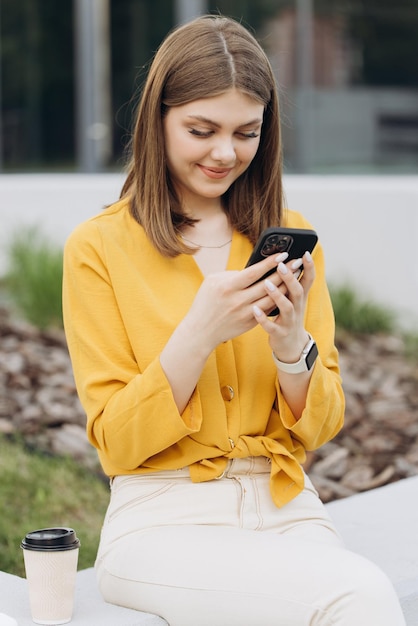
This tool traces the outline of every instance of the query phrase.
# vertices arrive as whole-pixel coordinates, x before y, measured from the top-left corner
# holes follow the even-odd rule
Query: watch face
[[[306,356],[306,360],[307,371],[311,370],[311,369],[314,364],[316,360],[318,355],[318,351],[316,343],[313,343],[312,347],[311,348]]]

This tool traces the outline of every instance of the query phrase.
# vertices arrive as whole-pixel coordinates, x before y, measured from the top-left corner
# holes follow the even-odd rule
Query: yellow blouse
[[[159,355],[173,331],[190,307],[204,278],[192,255],[180,255],[174,259],[161,256],[148,240],[142,228],[130,215],[127,201],[123,199],[76,228],[67,240],[64,253],[63,305],[65,329],[79,397],[87,415],[87,431],[90,441],[97,449],[104,472],[110,476],[189,467],[192,482],[206,481],[221,475],[230,458],[262,455],[271,458],[271,494],[278,507],[288,502],[302,490],[304,482],[302,467],[306,450],[316,449],[336,435],[343,423],[344,401],[334,339],[334,317],[325,280],[323,252],[319,243],[314,252],[316,278],[308,299],[305,326],[317,341],[319,353],[310,382],[306,406],[301,418],[297,422],[282,396],[266,333],[259,327],[218,346],[207,361],[195,390],[184,412],[179,414],[168,382],[160,364]],[[252,248],[247,238],[234,232],[227,269],[235,270],[244,268]],[[298,213],[287,211],[284,226],[310,228],[310,224]]]

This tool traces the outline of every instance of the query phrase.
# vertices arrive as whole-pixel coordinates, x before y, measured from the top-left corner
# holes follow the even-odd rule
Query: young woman
[[[76,229],[65,248],[64,295],[65,325],[77,386],[88,420],[88,434],[111,481],[111,499],[103,528],[96,566],[100,588],[106,601],[163,616],[171,626],[244,626],[363,625],[396,626],[405,624],[396,596],[386,576],[371,563],[345,549],[303,467],[306,451],[319,447],[337,433],[343,424],[344,402],[334,338],[334,319],[324,274],[322,246],[294,261],[287,261],[286,253],[272,255],[255,265],[244,268],[260,231],[269,226],[311,227],[302,216],[283,208],[279,114],[275,81],[268,60],[253,36],[240,23],[218,16],[205,16],[173,31],[162,44],[149,71],[137,113],[130,166],[120,201]],[[277,305],[279,316],[267,315]],[[262,277],[274,267],[274,272],[267,280]],[[302,279],[296,278],[303,261]]]

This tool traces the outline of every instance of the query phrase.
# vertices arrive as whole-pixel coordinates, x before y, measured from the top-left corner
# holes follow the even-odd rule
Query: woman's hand
[[[279,263],[278,272],[281,280],[282,288],[277,288],[276,284],[268,278],[264,282],[265,290],[275,305],[279,308],[280,314],[273,318],[269,318],[258,304],[253,307],[254,317],[269,335],[269,341],[273,351],[279,360],[291,363],[298,360],[308,340],[308,336],[304,326],[304,315],[308,292],[315,278],[315,270],[311,255],[307,251],[302,259],[285,264]],[[303,261],[304,270],[302,277],[299,281],[296,272]],[[286,290],[282,289],[285,284]]]
[[[267,313],[273,308],[272,298],[262,278],[269,270],[274,269],[287,258],[287,252],[279,255],[273,255],[260,262],[240,271],[227,271],[209,275],[202,284],[188,313],[181,324],[190,327],[190,332],[195,336],[200,335],[209,353],[218,345],[249,330],[255,326],[258,321],[254,316],[253,307],[257,306],[259,310]],[[274,271],[269,278],[268,284],[277,289],[286,292],[288,288],[282,275],[278,271]]]
[[[265,315],[274,308],[276,298],[288,292],[290,284],[293,293],[295,289],[286,272],[275,271],[270,275],[268,284],[261,278],[268,272],[278,268],[278,264],[286,261],[287,253],[268,258],[240,271],[228,271],[209,275],[203,282],[188,312],[173,333],[160,355],[160,361],[172,389],[174,398],[180,413],[184,410],[196,385],[207,359],[212,351],[221,343],[231,339],[255,327],[257,323],[272,324]],[[254,306],[264,318],[262,322],[254,314]],[[266,285],[274,286],[274,293],[267,289]],[[294,273],[289,268],[289,275]]]
[[[279,263],[278,272],[282,282],[279,288],[267,278],[264,282],[265,289],[273,302],[279,309],[280,313],[274,318],[269,318],[258,305],[254,305],[253,310],[255,318],[269,335],[269,342],[276,357],[281,361],[291,363],[298,361],[308,341],[308,334],[304,327],[304,316],[307,297],[315,277],[314,263],[310,254],[306,252],[302,259],[304,270],[299,282],[297,278],[298,261],[294,261],[287,264]],[[306,396],[312,371],[299,374],[288,374],[279,370],[280,385],[283,394],[296,419],[300,418],[306,403]]]

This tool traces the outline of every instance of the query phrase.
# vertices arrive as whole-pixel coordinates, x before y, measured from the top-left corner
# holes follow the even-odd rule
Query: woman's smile
[[[234,168],[218,168],[210,167],[198,164],[198,166],[204,174],[210,178],[217,179],[222,179],[228,176],[233,169]]]

